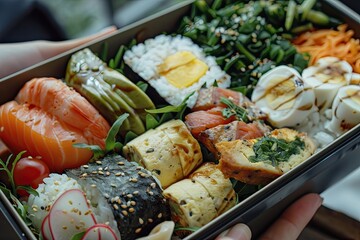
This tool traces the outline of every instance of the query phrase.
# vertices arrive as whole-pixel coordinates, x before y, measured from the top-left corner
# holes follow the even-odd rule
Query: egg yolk
[[[197,59],[195,55],[188,51],[181,51],[169,56],[165,59],[163,63],[158,66],[158,70],[161,76],[164,76],[169,82],[169,83],[178,88],[185,88],[190,86],[199,80],[203,76],[207,73],[208,67],[203,61]]]
[[[295,86],[294,82],[290,79],[284,81],[280,79],[278,83],[270,89],[267,90],[267,93],[265,97],[272,109],[284,110],[285,109],[290,109],[293,105],[296,97],[295,92]]]

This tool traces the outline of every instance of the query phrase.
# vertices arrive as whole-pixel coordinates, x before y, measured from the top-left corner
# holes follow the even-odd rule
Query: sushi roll
[[[182,179],[188,175],[197,167],[202,163],[202,155],[199,143],[196,140],[191,134],[182,120],[172,120],[161,125],[155,129],[152,129],[131,141],[124,146],[123,153],[128,160],[137,162],[153,173],[159,180],[164,189],[173,183]]]
[[[80,230],[84,231],[96,224],[105,223],[110,227],[118,239],[136,239],[148,235],[153,228],[162,222],[170,219],[170,213],[168,203],[162,194],[162,190],[157,180],[152,176],[150,172],[135,163],[130,162],[118,155],[108,155],[101,160],[81,166],[80,168],[69,170],[63,175],[51,175],[50,178],[44,180],[45,184],[41,184],[37,190],[39,196],[30,195],[28,203],[31,209],[29,212],[34,225],[38,228],[46,229],[46,224],[52,225],[51,232],[60,232],[63,230],[55,228],[52,218],[52,209],[57,207],[59,211],[69,212],[63,202],[61,206],[55,206],[62,198],[67,199],[66,194],[74,196],[75,199],[70,199],[71,203],[82,198],[80,193],[73,190],[81,190],[86,199],[85,201],[79,201],[79,208],[83,208],[88,202],[89,210],[83,210],[79,222],[89,223]],[[59,215],[55,215],[55,219],[66,216]],[[89,219],[84,212],[94,217]],[[65,222],[66,230],[69,226]],[[66,191],[72,190],[71,194]],[[55,220],[61,222],[63,220]]]
[[[134,46],[124,54],[124,62],[131,67],[133,71],[139,75],[153,87],[166,101],[172,105],[178,105],[190,94],[197,91],[203,86],[209,88],[216,82],[219,87],[226,88],[230,86],[230,76],[225,73],[216,63],[215,58],[210,56],[206,57],[202,49],[191,41],[191,39],[179,35],[175,36],[160,35],[152,39],[149,39],[144,42]],[[188,101],[188,106],[192,107],[195,103],[197,96],[196,92]]]

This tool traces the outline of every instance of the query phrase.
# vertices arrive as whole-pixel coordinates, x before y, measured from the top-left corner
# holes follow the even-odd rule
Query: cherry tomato
[[[42,183],[44,178],[48,176],[49,176],[50,172],[48,166],[42,161],[36,158],[26,157],[19,159],[14,169],[14,181],[17,186],[30,186],[35,189],[37,188],[40,183]],[[25,190],[19,189],[18,194],[22,196],[27,196],[28,194]]]

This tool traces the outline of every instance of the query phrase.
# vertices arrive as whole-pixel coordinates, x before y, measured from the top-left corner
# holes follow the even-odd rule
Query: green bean
[[[284,50],[280,49],[279,50],[275,61],[277,64],[281,63],[283,59],[285,54]]]
[[[322,12],[313,10],[310,10],[308,14],[306,19],[316,24],[321,25],[325,25],[329,24],[330,20],[330,19],[327,15]]]
[[[299,33],[307,31],[313,29],[313,25],[312,23],[309,23],[302,25],[294,28],[290,31],[295,34],[299,34]]]
[[[238,40],[235,44],[235,46],[239,52],[240,52],[245,55],[245,56],[248,60],[252,62],[256,60],[255,56],[250,53]]]
[[[316,2],[316,0],[304,0],[304,1],[300,6],[300,8],[302,12],[301,21],[307,20],[306,19],[308,14],[311,9],[312,9]]]
[[[285,23],[285,28],[286,30],[290,30],[293,24],[294,18],[295,18],[296,10],[297,5],[296,4],[293,0],[290,0],[288,4],[286,16]]]
[[[213,10],[216,10],[220,8],[222,3],[222,0],[214,0],[214,1],[211,7]]]
[[[222,69],[226,72],[230,69],[235,62],[240,58],[240,55],[236,55],[234,56],[226,63],[224,69]]]
[[[208,7],[208,6],[205,0],[199,0],[195,1],[195,6],[203,13],[207,13]]]

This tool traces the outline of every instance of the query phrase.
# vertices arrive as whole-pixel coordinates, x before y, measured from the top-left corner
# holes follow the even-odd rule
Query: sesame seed
[[[135,231],[135,233],[140,233],[142,229],[141,228],[137,228]]]
[[[137,170],[141,170],[144,169],[140,166],[137,166],[136,169]]]
[[[162,218],[162,213],[159,213],[157,217],[160,218]]]
[[[151,191],[149,191],[148,194],[152,196],[154,193]]]
[[[130,201],[130,204],[133,206],[137,205],[136,204],[136,202],[134,201]]]
[[[124,165],[124,162],[120,161],[119,163],[118,161],[118,165]]]
[[[121,208],[126,209],[127,207],[127,205],[123,204],[122,203]]]
[[[113,183],[111,183],[111,187],[115,187],[113,188],[117,187],[117,185]]]
[[[133,193],[134,195],[138,195],[139,193],[139,191],[134,191]]]
[[[128,212],[125,210],[123,210],[122,213],[124,216],[128,216]]]
[[[65,226],[61,227],[65,230],[67,229],[67,226]]]
[[[134,182],[134,183],[138,182],[137,178],[130,178],[129,180],[130,182]]]
[[[105,173],[102,171],[98,171],[99,176],[100,175],[103,175]]]
[[[156,187],[156,183],[151,183],[150,186],[154,189]]]
[[[103,163],[100,161],[96,161],[96,164],[101,165]]]
[[[118,210],[119,208],[117,204],[113,204],[114,209]]]
[[[128,198],[132,198],[134,196],[132,194],[128,194],[126,195]]]
[[[148,220],[149,223],[152,223],[153,221],[152,217],[151,219],[150,217]]]
[[[68,202],[71,206],[73,203],[70,199]]]
[[[92,211],[90,209],[83,214],[85,215],[91,214]]]
[[[86,169],[90,166],[87,165],[83,165],[82,167]]]
[[[110,172],[108,171],[104,174],[106,174],[106,176],[110,176]]]
[[[128,212],[129,211],[131,213],[132,213],[136,210],[133,208],[129,208]]]
[[[104,168],[100,167],[99,166],[98,171],[103,171],[103,169]]]
[[[144,223],[144,220],[141,218],[139,218],[139,223],[142,224]]]
[[[109,194],[105,193],[104,196],[104,197],[108,199],[109,198],[110,198]]]
[[[92,171],[92,174],[97,174],[97,171]]]
[[[110,168],[106,167],[105,166],[104,171],[108,171],[108,169]]]

